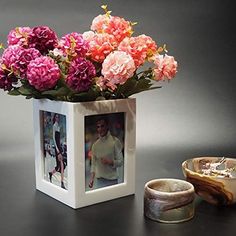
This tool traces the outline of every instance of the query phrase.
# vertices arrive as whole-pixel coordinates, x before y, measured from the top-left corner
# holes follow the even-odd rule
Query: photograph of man
[[[90,167],[89,175],[89,179],[87,175],[87,183],[86,190],[90,190],[94,189],[101,188],[113,185],[123,182],[123,165],[124,161],[123,152],[123,132],[124,114],[119,112],[116,116],[115,112],[114,114],[103,115],[99,115],[93,118],[96,129],[96,134],[97,139],[91,144],[90,160],[89,169]],[[122,134],[122,137],[119,138],[113,134]],[[113,131],[111,134],[111,130]]]

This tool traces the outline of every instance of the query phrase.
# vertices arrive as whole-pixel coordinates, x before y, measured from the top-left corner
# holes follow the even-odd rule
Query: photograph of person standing
[[[87,173],[86,179],[87,179],[86,187],[86,191],[94,189],[101,188],[117,184],[123,182],[123,169],[124,159],[123,155],[124,131],[124,114],[122,113],[113,114],[93,116],[89,117],[94,123],[97,132],[90,136],[94,137],[96,134],[97,138],[91,145],[90,160],[86,173]],[[90,171],[87,171],[89,167]]]
[[[44,141],[45,151],[44,149],[45,157],[45,174],[46,179],[52,183],[57,185],[64,189],[67,189],[65,182],[67,182],[67,173],[66,169],[67,163],[66,132],[66,116],[55,113],[48,112],[44,112],[44,120],[47,122],[44,125]]]

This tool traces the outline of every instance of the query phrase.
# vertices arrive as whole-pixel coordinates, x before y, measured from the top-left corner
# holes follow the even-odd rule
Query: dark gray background
[[[236,217],[236,207],[218,208],[196,199],[196,214],[193,220],[183,224],[170,225],[160,224],[147,220],[143,217],[142,204],[143,187],[146,181],[154,178],[167,177],[183,178],[181,167],[181,161],[196,156],[210,155],[235,157],[236,153],[235,141],[236,133],[234,126],[236,118],[236,99],[235,88],[236,84],[235,69],[235,21],[233,1],[224,0],[177,0],[138,1],[132,0],[107,1],[113,15],[121,16],[129,20],[139,22],[135,29],[135,35],[143,33],[149,35],[160,45],[166,43],[170,54],[175,56],[179,63],[179,72],[175,80],[170,83],[163,83],[163,89],[135,95],[137,99],[137,162],[136,195],[80,209],[75,211],[35,190],[34,169],[32,103],[24,98],[7,96],[4,92],[0,90],[0,235],[89,235],[198,235],[202,234],[211,235],[230,235],[236,232],[234,224]],[[11,29],[17,26],[26,26],[47,25],[54,29],[60,36],[73,31],[82,32],[88,30],[93,18],[102,12],[100,8],[102,1],[62,0],[46,0],[37,1],[31,0],[12,1],[0,0],[0,41],[6,44],[6,36]]]

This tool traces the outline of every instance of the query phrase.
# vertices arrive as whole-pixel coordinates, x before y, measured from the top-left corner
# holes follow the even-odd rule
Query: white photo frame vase
[[[136,102],[135,98],[129,98],[127,99],[107,100],[88,102],[75,103],[59,101],[53,101],[46,99],[34,99],[33,104],[34,133],[35,141],[35,161],[36,189],[69,206],[75,209],[133,194],[135,193],[135,172],[136,114]],[[122,181],[116,183],[110,186],[100,187],[88,190],[87,184],[86,165],[88,165],[86,157],[86,148],[85,141],[87,137],[85,130],[89,129],[85,120],[91,121],[98,116],[102,115],[111,118],[114,129],[121,131],[121,122],[123,125],[123,147],[122,151],[123,157]],[[54,184],[54,179],[50,182],[47,176],[48,172],[45,162],[46,158],[49,158],[50,162],[56,162],[56,153],[52,154],[56,147],[50,149],[51,151],[49,157],[45,157],[45,137],[52,137],[52,132],[54,133],[54,128],[47,128],[47,125],[53,124],[53,116],[58,113],[63,131],[63,137],[66,142],[66,164],[63,175],[66,180],[66,187],[62,188],[59,184]],[[57,173],[57,181],[60,182],[60,174]],[[52,138],[49,140],[53,144]],[[121,121],[119,124],[118,116]]]

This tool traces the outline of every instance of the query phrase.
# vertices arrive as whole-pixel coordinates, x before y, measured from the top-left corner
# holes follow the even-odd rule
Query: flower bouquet
[[[4,50],[0,59],[0,88],[6,91],[11,95],[24,95],[27,99],[34,98],[38,99],[45,98],[53,100],[76,102],[91,101],[97,100],[127,98],[133,94],[152,89],[160,88],[160,86],[155,86],[155,81],[166,80],[171,80],[175,75],[177,71],[177,63],[172,56],[167,55],[166,46],[158,47],[156,43],[151,37],[144,35],[132,36],[134,31],[133,28],[136,23],[129,22],[120,17],[111,15],[111,11],[107,11],[107,6],[102,6],[105,13],[94,18],[91,25],[91,31],[84,32],[83,34],[75,32],[67,34],[59,39],[55,32],[47,26],[27,27],[17,27],[9,32],[7,41],[8,47],[5,49],[1,43],[0,47]],[[152,67],[145,69],[143,65],[147,62],[152,63]]]

